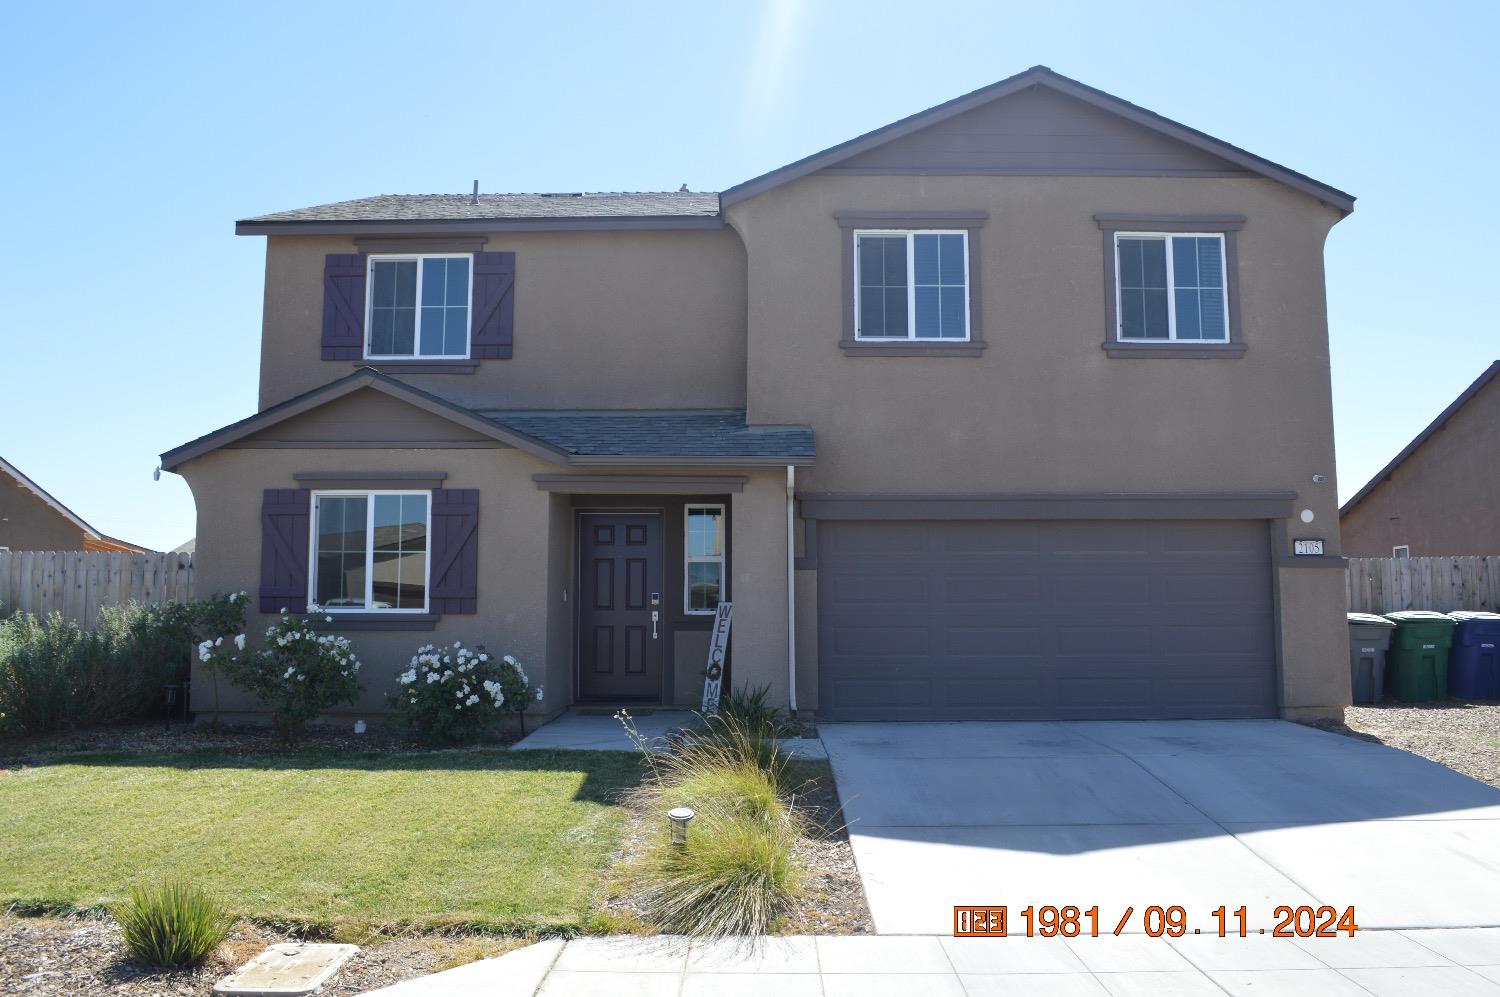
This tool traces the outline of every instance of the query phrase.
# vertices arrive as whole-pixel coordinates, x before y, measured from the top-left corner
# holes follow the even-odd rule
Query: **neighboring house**
[[[1345,504],[1339,513],[1345,554],[1362,557],[1396,557],[1500,554],[1500,361],[1495,361],[1447,408]]]
[[[7,461],[0,459],[0,550],[28,551],[45,550],[66,551],[73,550],[123,552],[148,552],[146,548],[115,539],[99,532]]]
[[[268,237],[259,413],[162,455],[197,496],[200,586],[257,592],[255,633],[280,609],[324,604],[367,661],[365,709],[375,710],[418,644],[461,640],[516,654],[547,687],[547,704],[697,704],[715,605],[733,600],[732,683],[770,686],[772,701],[829,719],[1321,716],[1348,703],[1343,570],[1338,548],[1322,248],[1329,229],[1353,209],[1352,196],[1039,66],[719,193],[381,196],[241,220],[237,232]],[[1296,538],[1321,538],[1326,556],[1293,558]]]

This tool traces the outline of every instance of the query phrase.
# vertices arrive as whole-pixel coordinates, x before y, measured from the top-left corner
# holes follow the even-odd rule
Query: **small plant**
[[[166,968],[194,965],[204,960],[220,946],[231,930],[234,919],[220,903],[200,888],[174,879],[153,888],[133,887],[129,899],[113,912],[121,928],[124,940],[133,958],[149,965]]]
[[[279,620],[266,631],[266,647],[251,654],[225,654],[223,666],[232,682],[254,693],[271,715],[278,733],[290,744],[303,733],[308,723],[332,706],[355,703],[363,690],[358,677],[361,665],[347,637],[317,632],[311,619],[300,617],[283,610]]]
[[[524,670],[517,659],[510,655],[505,655],[501,660],[499,681],[503,695],[503,709],[515,713],[523,736],[525,732],[524,716],[526,711],[533,704],[541,701],[543,697],[543,689],[540,685],[532,686]]]
[[[506,675],[503,665],[481,645],[471,649],[456,641],[450,646],[425,645],[412,657],[409,669],[396,677],[398,689],[388,697],[393,711],[411,733],[426,740],[458,742],[477,739],[494,725],[507,704]]]
[[[733,720],[760,736],[777,737],[784,736],[789,727],[782,711],[770,703],[771,689],[768,683],[755,686],[743,686],[730,692],[721,706],[720,715]]]

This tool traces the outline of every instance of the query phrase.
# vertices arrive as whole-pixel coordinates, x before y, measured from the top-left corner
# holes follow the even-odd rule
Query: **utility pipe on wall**
[[[795,535],[794,516],[795,464],[787,466],[786,491],[787,592],[787,641],[789,696],[789,708],[794,714],[797,710],[796,667],[796,649]]]

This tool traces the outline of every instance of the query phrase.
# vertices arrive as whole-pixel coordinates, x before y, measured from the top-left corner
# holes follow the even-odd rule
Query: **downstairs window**
[[[428,492],[376,492],[330,491],[314,492],[312,514],[313,546],[309,576],[310,601],[332,613],[352,611],[367,612],[426,612],[429,568],[428,545],[430,516]]]

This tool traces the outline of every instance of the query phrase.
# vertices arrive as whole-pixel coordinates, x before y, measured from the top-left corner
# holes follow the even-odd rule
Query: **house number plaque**
[[[1324,541],[1320,539],[1295,539],[1294,544],[1294,556],[1321,556],[1324,552]]]

